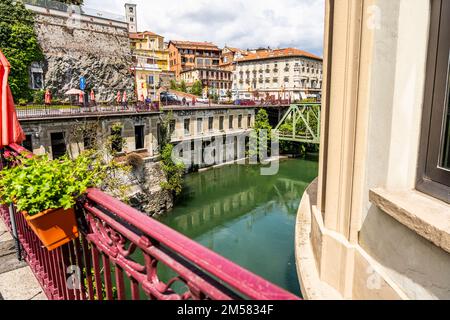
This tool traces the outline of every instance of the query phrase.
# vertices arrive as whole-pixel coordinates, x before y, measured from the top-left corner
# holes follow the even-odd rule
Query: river
[[[300,291],[295,263],[294,238],[296,216],[301,197],[305,189],[317,175],[317,162],[304,160],[291,159],[281,161],[278,174],[271,176],[261,176],[259,166],[231,165],[185,176],[183,194],[179,197],[174,209],[161,219],[162,222],[232,261],[295,294],[300,295]]]

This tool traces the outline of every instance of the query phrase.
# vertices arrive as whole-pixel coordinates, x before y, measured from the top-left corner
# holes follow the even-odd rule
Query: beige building
[[[164,41],[164,37],[149,31],[137,32],[129,34],[130,43],[133,56],[132,58],[134,65],[132,70],[135,74],[137,92],[138,98],[147,98],[148,96],[156,100],[156,93],[159,88],[168,82],[166,78],[169,77],[169,80],[174,79],[174,74],[169,71],[169,52],[167,46]]]
[[[324,91],[322,113],[322,140],[318,180],[304,193],[299,211],[296,239],[296,254],[303,295],[309,299],[450,299],[450,204],[449,91],[450,2],[445,0],[327,0],[324,55]]]
[[[181,72],[180,76],[182,81],[185,81],[186,85],[190,87],[197,81],[201,82],[203,87],[205,97],[207,92],[210,94],[216,94],[222,99],[226,99],[228,92],[231,92],[232,86],[232,72],[227,70],[207,68],[196,68]]]
[[[244,146],[254,124],[256,109],[251,107],[243,107],[235,106],[231,107],[221,106],[214,106],[212,107],[188,107],[190,108],[176,107],[170,108],[165,110],[171,111],[173,118],[169,124],[171,138],[171,142],[175,145],[183,145],[183,159],[189,161],[193,164],[198,164],[200,168],[226,163],[245,158],[245,152],[238,151],[238,146]],[[203,156],[204,149],[216,142],[221,143],[224,148],[216,151],[214,163],[207,163]],[[226,151],[227,146],[230,146],[233,152],[227,153]],[[189,169],[190,165],[187,161],[186,165]]]
[[[233,79],[233,91],[235,99],[242,98],[271,99],[269,98],[298,100],[305,98],[309,95],[319,96],[322,88],[322,58],[310,53],[300,50],[292,48],[285,49],[265,50],[259,50],[249,54],[235,61],[235,69]]]

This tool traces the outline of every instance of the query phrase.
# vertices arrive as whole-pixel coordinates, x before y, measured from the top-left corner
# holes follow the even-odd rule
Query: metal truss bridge
[[[276,127],[275,130],[279,135],[279,140],[314,144],[320,144],[320,133],[321,111],[321,103],[301,103],[299,104],[292,104],[282,119]]]

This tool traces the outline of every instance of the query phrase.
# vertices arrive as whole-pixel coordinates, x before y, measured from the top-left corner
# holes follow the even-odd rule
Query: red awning
[[[0,112],[0,146],[1,148],[14,143],[21,144],[25,139],[25,135],[19,123],[14,105],[14,101],[12,95],[8,82],[8,78],[10,71],[10,65],[0,49],[0,79],[1,83],[0,90],[0,103],[1,107]]]

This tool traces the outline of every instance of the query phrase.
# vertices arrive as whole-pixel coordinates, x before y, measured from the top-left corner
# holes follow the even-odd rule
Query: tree
[[[9,82],[13,96],[17,103],[21,98],[30,101],[32,97],[32,91],[29,87],[29,68],[33,62],[42,61],[44,57],[38,42],[36,34],[34,30],[34,17],[33,13],[25,8],[24,4],[20,1],[6,0],[0,1],[0,48],[10,63],[11,65],[11,72],[9,78]]]
[[[229,101],[230,100],[232,99],[232,94],[231,90],[227,90],[226,95]]]
[[[179,89],[178,85],[176,81],[172,79],[170,82],[170,89],[173,90],[178,91]]]
[[[260,155],[269,155],[268,151],[268,145],[270,145],[271,141],[272,128],[269,122],[268,114],[265,109],[260,109],[256,115],[252,133],[251,134],[254,141],[256,141],[256,146],[250,146],[249,152],[250,156],[261,158]],[[267,136],[267,142],[263,144],[261,140],[263,136]]]
[[[179,86],[179,91],[186,93],[187,93],[187,89],[185,81],[182,80]]]
[[[173,114],[170,112],[169,114],[161,116],[161,123],[160,130],[159,134],[161,138],[161,156],[162,168],[166,176],[167,182],[162,182],[161,187],[165,190],[170,191],[175,198],[181,193],[183,184],[183,175],[185,170],[185,166],[183,162],[174,159],[173,154],[173,146],[170,142],[170,124],[173,119]]]
[[[202,96],[203,92],[203,85],[201,81],[198,80],[194,82],[191,89],[191,93],[198,96]]]

